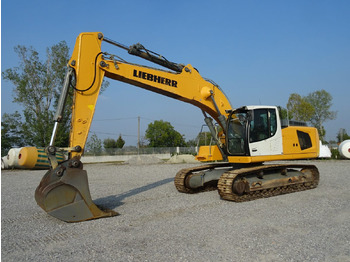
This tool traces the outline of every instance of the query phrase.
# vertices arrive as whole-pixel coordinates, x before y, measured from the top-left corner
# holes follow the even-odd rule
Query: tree
[[[106,138],[108,139],[104,139],[103,144],[104,147],[107,153],[111,154],[114,150],[116,147],[117,149],[117,144],[116,140],[115,140],[111,138]]]
[[[338,133],[337,136],[337,142],[340,143],[344,141],[345,140],[346,140],[350,139],[350,135],[348,135],[345,129],[341,128]]]
[[[280,119],[289,119],[289,114],[287,109],[280,106],[278,106],[279,113]]]
[[[13,114],[7,114],[5,113],[2,118],[1,127],[1,156],[5,156],[12,147],[21,147],[25,145],[25,143],[23,139],[23,135],[21,133],[22,128],[21,115],[17,111]]]
[[[186,142],[186,147],[196,147],[197,145],[197,140],[195,139],[191,139]]]
[[[33,47],[27,47],[18,45],[15,50],[20,60],[20,66],[5,70],[2,74],[3,78],[14,84],[14,97],[13,102],[20,104],[24,109],[23,113],[24,119],[20,132],[27,144],[38,146],[47,146],[50,140],[53,127],[53,117],[54,113],[52,109],[53,105],[56,101],[64,80],[65,70],[69,57],[69,49],[65,41],[63,41],[47,49],[46,58],[44,62],[40,61],[39,54]],[[56,146],[67,146],[69,134],[69,122],[65,120],[61,125],[60,129],[57,135]]]
[[[293,119],[294,120],[308,122],[311,118],[315,112],[315,110],[313,106],[304,98],[299,95],[299,94],[295,93],[291,94],[288,100],[287,107],[289,115],[289,119]]]
[[[313,126],[317,128],[321,141],[323,141],[326,132],[323,126],[323,123],[328,120],[336,119],[336,112],[330,110],[332,103],[332,97],[329,93],[324,90],[319,90],[321,91],[316,91],[309,94],[305,97],[299,95],[294,93],[290,95],[287,106],[291,119],[308,122]]]
[[[149,146],[152,147],[170,147],[185,146],[186,144],[182,134],[173,129],[175,128],[168,122],[161,120],[157,121],[157,120],[152,123],[149,124],[147,129],[145,133],[145,137],[149,142]]]
[[[66,66],[69,59],[69,49],[65,41],[62,41],[46,49],[46,59],[44,62],[40,60],[39,53],[32,47],[27,47],[19,45],[14,48],[20,60],[20,66],[5,70],[2,74],[3,79],[14,83],[14,97],[13,102],[20,104],[24,108],[23,113],[24,120],[18,127],[26,144],[41,147],[47,146],[50,141],[54,123],[53,119],[65,77],[67,66]],[[69,143],[69,136],[71,113],[71,109],[73,101],[73,90],[71,89],[66,101],[66,106],[57,133],[55,143],[56,146],[66,147]],[[108,82],[103,82],[101,92],[107,88],[109,84]],[[3,123],[8,126],[11,123]]]
[[[105,139],[103,142],[104,147],[106,151],[106,152],[110,154],[114,152],[116,148],[123,148],[125,142],[122,138],[120,134],[117,140],[110,138]]]
[[[314,113],[311,118],[310,121],[313,126],[317,128],[319,132],[320,138],[322,142],[326,132],[322,124],[328,120],[332,120],[336,118],[336,116],[337,112],[333,111],[330,110],[330,109],[332,105],[332,97],[328,92],[324,90],[319,90],[321,91],[316,91],[312,93],[311,93],[305,98],[308,103],[312,105],[314,109]]]
[[[86,144],[86,149],[92,153],[94,155],[100,155],[102,152],[102,143],[101,138],[100,140],[94,132],[90,138],[88,142]]]
[[[121,135],[120,134],[116,142],[117,149],[118,148],[123,148],[123,147],[125,143],[125,141],[123,140]]]
[[[212,136],[210,132],[201,132],[197,135],[197,139],[196,139],[199,146],[208,145],[209,145],[212,139]]]

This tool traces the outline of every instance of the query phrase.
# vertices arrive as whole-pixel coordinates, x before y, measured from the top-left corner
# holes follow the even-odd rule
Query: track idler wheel
[[[64,162],[53,170],[50,170],[45,174],[35,192],[35,198],[38,205],[46,212],[50,215],[66,222],[77,222],[94,219],[105,217],[109,217],[118,215],[118,213],[112,210],[101,210],[92,201],[89,189],[87,174],[78,158],[73,158]]]
[[[240,196],[244,194],[245,192],[249,192],[250,189],[249,182],[244,179],[240,179],[240,180],[234,182],[232,187],[232,191],[236,194]]]

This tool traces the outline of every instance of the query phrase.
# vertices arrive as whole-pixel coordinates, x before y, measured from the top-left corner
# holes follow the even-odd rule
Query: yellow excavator
[[[319,153],[319,138],[316,128],[292,124],[282,118],[279,108],[274,106],[247,106],[232,108],[228,99],[216,83],[208,79],[203,78],[194,66],[174,63],[160,55],[147,49],[141,44],[126,46],[110,39],[98,32],[92,33],[81,33],[77,38],[73,53],[68,63],[68,68],[54,121],[55,121],[50,144],[46,149],[50,162],[51,168],[44,176],[35,192],[35,199],[39,206],[50,215],[66,222],[76,222],[118,215],[114,210],[104,210],[93,203],[89,190],[87,175],[80,160],[84,150],[103,79],[107,77],[152,91],[193,105],[202,110],[205,122],[214,138],[215,145],[201,147],[197,156],[198,160],[209,163],[196,167],[180,170],[176,175],[174,181],[177,191],[185,193],[194,193],[217,188],[221,199],[239,202],[305,190],[317,187],[319,180],[319,170],[313,165],[287,164],[263,164],[269,161],[290,160],[316,158]],[[69,88],[74,88],[70,137],[70,142],[68,148],[57,148],[54,144],[58,126],[61,121]],[[127,62],[118,56],[101,51],[102,41],[126,50],[129,54],[137,56],[163,67],[164,70]],[[55,153],[63,150],[70,152],[68,160],[59,164]]]

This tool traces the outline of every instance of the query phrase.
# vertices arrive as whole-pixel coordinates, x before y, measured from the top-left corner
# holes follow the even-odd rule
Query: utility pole
[[[139,156],[140,146],[140,116],[138,116],[138,143],[137,141],[138,154]]]

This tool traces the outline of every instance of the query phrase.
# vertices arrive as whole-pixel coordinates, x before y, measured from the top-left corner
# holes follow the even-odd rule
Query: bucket
[[[36,169],[49,169],[50,165],[47,154],[46,153],[44,148],[28,147],[22,147],[20,151],[18,157],[18,164],[21,168]],[[63,162],[65,159],[64,153],[58,152],[56,154],[56,158],[58,162],[59,163]]]

